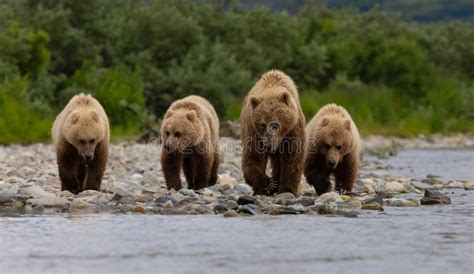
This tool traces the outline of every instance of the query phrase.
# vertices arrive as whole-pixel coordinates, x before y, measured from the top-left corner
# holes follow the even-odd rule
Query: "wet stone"
[[[255,215],[258,213],[248,205],[247,204],[245,205],[240,205],[238,208],[237,212],[240,214],[244,213],[242,214],[246,215],[244,214],[251,215]]]
[[[451,204],[451,199],[446,195],[438,191],[434,190],[426,189],[424,195],[424,197],[420,200],[421,205],[425,205],[444,204]]]
[[[222,215],[225,217],[238,217],[239,215],[236,211],[232,210],[226,212]]]
[[[243,184],[238,184],[234,185],[234,191],[238,192],[239,193],[249,195],[252,191],[252,190],[249,185]]]
[[[227,200],[226,206],[228,210],[232,210],[238,208],[239,204],[235,201],[233,200],[229,200],[228,202]]]
[[[237,201],[237,204],[242,205],[253,204],[257,204],[258,202],[257,198],[256,198],[253,196],[246,195],[244,196],[240,196]]]
[[[377,194],[376,196],[375,194],[375,196],[364,201],[364,204],[380,204],[378,205],[382,206],[384,205],[384,201],[382,197],[382,196]]]
[[[186,196],[194,196],[195,194],[195,192],[191,189],[190,189],[183,188],[178,191],[178,192],[183,195]]]
[[[228,210],[227,205],[225,202],[219,202],[218,204],[214,206],[214,209],[213,209],[215,213],[223,213],[227,211]]]
[[[384,211],[383,207],[380,204],[376,203],[372,203],[370,204],[366,204],[361,207],[361,209],[366,210],[373,210]]]
[[[177,202],[176,198],[175,198],[172,196],[163,196],[156,198],[155,201],[155,203],[158,205],[166,204],[165,203],[170,201],[172,204],[176,204]]]
[[[304,208],[301,204],[297,204],[293,205],[290,205],[281,207],[280,212],[282,214],[299,214],[303,213],[305,209]]]

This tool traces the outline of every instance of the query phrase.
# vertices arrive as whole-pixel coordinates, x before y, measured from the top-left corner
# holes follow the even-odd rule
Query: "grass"
[[[378,134],[405,137],[413,137],[420,134],[429,135],[436,133],[446,134],[459,133],[474,134],[474,83],[459,88],[451,83],[439,85],[437,90],[430,91],[426,97],[415,102],[396,91],[383,86],[368,86],[361,84],[351,84],[351,87],[334,85],[327,90],[321,92],[311,91],[303,91],[300,95],[301,106],[308,121],[322,106],[329,103],[335,103],[341,105],[347,109],[358,126],[362,135]],[[55,115],[46,114],[29,107],[21,91],[25,89],[25,82],[21,79],[8,86],[0,84],[0,144],[19,143],[31,143],[51,140],[50,131]],[[112,140],[135,140],[140,134],[140,125],[133,119],[124,124],[113,125],[111,129]],[[235,98],[227,109],[227,114],[223,120],[239,120],[242,98]]]

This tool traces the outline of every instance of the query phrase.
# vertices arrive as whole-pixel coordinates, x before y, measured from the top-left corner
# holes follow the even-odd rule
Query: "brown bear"
[[[330,179],[332,173],[335,177],[335,189],[339,192],[350,192],[356,179],[359,167],[360,149],[360,138],[358,130],[350,115],[343,107],[333,104],[328,104],[320,109],[306,127],[306,133],[309,150],[305,162],[304,173],[308,183],[314,187],[318,195],[328,192],[332,190]]]
[[[108,158],[109,134],[109,123],[107,115],[99,102],[90,95],[86,95],[82,93],[73,97],[57,117],[52,128],[52,135],[53,141],[56,151],[57,160],[62,190],[68,190],[75,194],[87,189],[96,190],[100,190],[101,181],[105,170]]]
[[[279,70],[272,70],[263,74],[245,98],[240,116],[241,130],[241,138],[243,147],[242,164],[244,179],[253,189],[254,195],[272,195],[276,193],[290,192],[297,193],[303,170],[306,147],[306,141],[304,129],[305,125],[305,118],[301,108],[297,89],[291,78]],[[267,160],[271,160],[272,176],[266,175]]]
[[[189,188],[197,190],[215,184],[217,180],[217,174],[220,161],[219,160],[218,138],[219,136],[219,119],[212,105],[205,99],[199,96],[192,95],[176,101],[170,106],[166,113],[161,126],[161,138],[162,142],[161,157],[161,163],[166,182],[168,188],[177,190],[181,188],[180,171],[182,167]]]

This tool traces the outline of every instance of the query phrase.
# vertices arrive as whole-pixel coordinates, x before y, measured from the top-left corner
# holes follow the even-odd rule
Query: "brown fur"
[[[304,130],[305,119],[300,105],[298,91],[292,79],[282,72],[273,70],[264,74],[251,90],[244,100],[240,119],[242,132],[241,137],[243,146],[242,167],[245,180],[253,189],[255,195],[272,195],[276,193],[290,192],[295,193],[297,192],[303,170],[304,156],[306,149],[306,143]],[[266,176],[266,168],[269,159],[272,167],[272,177]]]
[[[101,181],[106,168],[108,158],[109,132],[109,124],[107,116],[104,110],[98,101],[89,95],[80,94],[73,97],[62,111],[57,117],[53,125],[52,132],[53,142],[55,146],[60,179],[62,190],[68,190],[75,194],[87,189],[100,190]]]
[[[184,172],[189,189],[199,189],[216,184],[217,178],[219,163],[218,137],[219,133],[219,122],[217,114],[211,104],[205,99],[201,97],[192,95],[176,101],[170,106],[165,115],[161,128],[161,138],[162,142],[161,159],[161,163],[166,182],[168,188],[179,189],[182,187],[179,175],[182,167]]]
[[[359,167],[360,151],[360,138],[358,130],[350,115],[343,107],[333,104],[328,104],[319,110],[318,112],[308,124],[306,128],[306,134],[309,146],[309,151],[305,163],[305,176],[309,184],[313,185],[318,195],[331,191],[330,175],[334,173],[336,181],[335,189],[340,192],[350,192],[356,179]],[[331,166],[331,162],[336,165]]]

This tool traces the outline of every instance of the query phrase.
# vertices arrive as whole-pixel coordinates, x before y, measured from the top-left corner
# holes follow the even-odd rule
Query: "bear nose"
[[[89,161],[93,159],[93,156],[91,155],[88,155],[85,157],[87,161],[88,159]]]
[[[336,164],[336,161],[334,160],[329,160],[328,163],[329,167],[333,168]]]
[[[170,151],[171,147],[169,144],[165,144],[164,147],[166,151]]]

